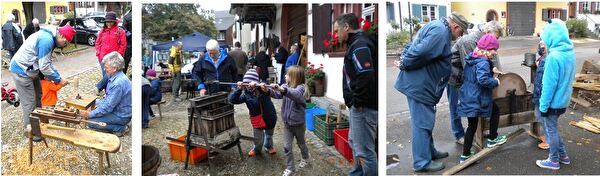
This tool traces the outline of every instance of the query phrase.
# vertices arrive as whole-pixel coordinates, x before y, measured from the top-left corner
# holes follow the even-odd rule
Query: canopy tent
[[[154,45],[151,47],[152,51],[152,64],[151,68],[155,68],[158,64],[159,60],[166,60],[168,56],[168,52],[171,47],[177,43],[175,42],[182,41],[183,45],[182,51],[187,52],[192,52],[196,57],[200,58],[200,53],[204,53],[206,50],[206,43],[213,38],[211,38],[201,33],[197,32],[192,33],[172,41],[165,42]],[[219,41],[219,46],[227,52],[229,51],[230,47],[228,44],[223,41]],[[185,64],[191,64],[187,62],[189,58],[184,59]]]

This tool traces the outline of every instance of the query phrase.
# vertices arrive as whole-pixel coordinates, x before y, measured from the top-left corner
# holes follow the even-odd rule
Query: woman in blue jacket
[[[472,144],[478,121],[480,117],[487,118],[493,117],[490,122],[495,124],[490,124],[490,133],[487,142],[487,147],[493,147],[502,144],[506,141],[506,136],[497,134],[498,121],[499,115],[492,116],[493,111],[498,110],[494,105],[492,94],[492,90],[500,84],[499,79],[493,77],[493,71],[492,73],[493,63],[491,60],[496,53],[499,46],[498,40],[492,34],[485,34],[477,43],[477,49],[465,58],[464,78],[464,82],[460,89],[460,101],[458,111],[459,117],[468,117],[468,127],[464,138],[463,153],[460,157],[460,162],[462,163],[474,154],[471,150]]]

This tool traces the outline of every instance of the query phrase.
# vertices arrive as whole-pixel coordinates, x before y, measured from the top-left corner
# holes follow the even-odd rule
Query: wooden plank
[[[516,95],[515,98],[515,104],[516,102],[515,108],[516,108],[514,113],[522,112],[526,111],[530,111],[534,110],[533,104],[532,97],[533,94],[529,93],[528,94],[522,95]],[[494,101],[498,106],[500,115],[510,114],[510,97],[502,97],[500,98],[495,98]]]
[[[82,147],[89,148],[102,151],[114,153],[119,150],[121,141],[115,134],[104,133],[86,129],[81,129],[71,130],[72,128],[63,127],[47,124],[41,123],[40,127],[43,137],[51,138]]]
[[[580,73],[576,74],[575,78],[575,82],[578,82],[588,80],[600,80],[600,74],[578,74]]]
[[[443,175],[452,175],[462,170],[468,166],[483,158],[489,154],[501,147],[502,145],[496,146],[492,148],[486,148],[475,154],[465,161],[455,166],[450,168],[443,173]],[[513,132],[507,136],[507,142],[525,131],[523,128],[521,128],[514,132]],[[507,143],[503,144],[503,145],[507,145],[505,144]]]
[[[592,106],[592,104],[586,100],[580,98],[572,97],[571,96],[571,101],[582,106],[587,108]]]
[[[578,122],[572,121],[569,123],[570,125],[578,127],[589,131],[598,134],[600,134],[600,129],[592,125],[590,122],[583,120]]]
[[[79,94],[81,97],[81,99],[77,99],[76,96],[78,95],[74,95],[70,97],[65,100],[64,101],[67,106],[68,107],[72,107],[76,109],[82,110],[86,110],[89,108],[94,106],[95,105],[95,101],[98,97],[94,95],[83,94]]]
[[[588,83],[574,82],[573,84],[573,88],[577,88],[590,91],[600,91],[600,83]]]

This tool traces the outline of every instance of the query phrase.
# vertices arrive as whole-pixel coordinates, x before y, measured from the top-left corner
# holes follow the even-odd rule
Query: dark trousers
[[[144,128],[148,128],[149,119],[150,103],[150,97],[152,93],[152,89],[151,86],[147,85],[143,85],[145,86],[142,86],[142,127]]]
[[[477,130],[479,118],[477,117],[469,117],[468,120],[468,126],[464,140],[463,151],[463,155],[469,155],[472,144],[476,130]],[[496,103],[493,103],[492,116],[490,119],[490,124],[489,135],[486,137],[490,139],[494,139],[497,137],[498,133],[497,133],[499,121],[499,109]]]

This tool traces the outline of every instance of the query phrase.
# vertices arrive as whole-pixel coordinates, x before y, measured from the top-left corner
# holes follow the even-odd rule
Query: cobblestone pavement
[[[63,175],[78,175],[99,174],[98,165],[98,156],[96,152],[92,150],[67,144],[56,140],[49,139],[47,141],[50,147],[46,148],[43,143],[34,143],[33,165],[28,166],[28,139],[23,135],[22,122],[22,112],[21,107],[15,107],[5,102],[2,102],[2,175],[20,174],[29,175],[29,174],[38,175],[58,174]],[[121,151],[110,155],[110,159],[111,167],[105,169],[105,174],[116,175],[131,175],[131,133],[127,132],[121,139]],[[95,91],[95,84],[101,79],[101,73],[97,65],[93,65],[86,70],[81,70],[81,72],[72,76],[78,76],[80,79],[79,91],[82,93],[91,94]],[[64,106],[63,100],[67,97],[75,94],[74,86],[68,85],[59,91],[59,106]],[[66,79],[71,79],[71,76]]]
[[[180,102],[172,102],[172,95],[169,93],[163,93],[163,98],[167,103],[160,108],[163,110],[163,118],[160,122],[158,115],[158,110],[156,106],[152,106],[156,119],[149,121],[150,128],[142,130],[143,144],[155,146],[159,149],[162,161],[157,174],[171,174],[176,173],[182,175],[193,175],[208,174],[208,162],[203,161],[196,165],[190,165],[189,169],[184,171],[184,162],[171,160],[168,145],[168,140],[164,137],[177,137],[186,133],[188,123],[186,107],[188,106],[188,102],[184,101]],[[272,99],[277,110],[278,119],[274,135],[274,145],[277,151],[276,155],[269,155],[265,153],[261,155],[248,158],[247,153],[253,145],[252,142],[243,140],[241,143],[243,159],[240,159],[237,147],[230,148],[224,153],[218,153],[211,162],[214,170],[218,175],[278,175],[282,174],[285,167],[285,157],[283,151],[283,125],[280,112],[281,100]],[[306,136],[307,143],[310,154],[310,164],[307,168],[299,169],[298,175],[346,175],[352,165],[336,151],[334,146],[327,146],[311,132],[307,131]],[[235,120],[236,124],[240,129],[242,135],[248,136],[252,136],[252,131],[248,116],[248,111],[245,105],[235,105]],[[294,144],[294,155],[298,163],[301,157],[298,147]]]

